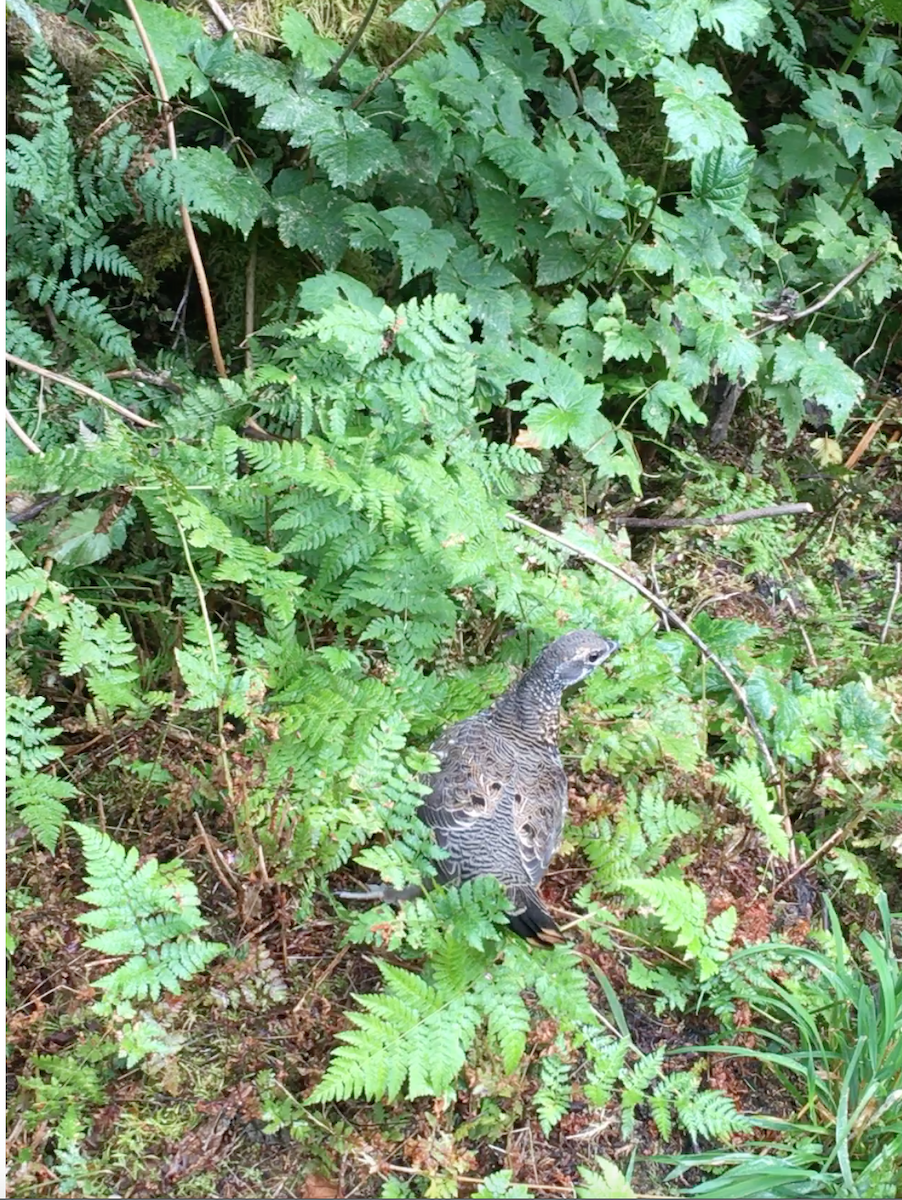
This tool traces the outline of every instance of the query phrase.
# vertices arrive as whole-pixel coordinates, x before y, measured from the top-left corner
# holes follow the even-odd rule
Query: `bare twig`
[[[898,561],[895,564],[895,578],[894,589],[891,598],[888,612],[880,634],[880,645],[885,644],[893,617],[902,589],[902,562]]]
[[[805,645],[810,664],[814,670],[819,670],[819,664],[816,656],[809,636],[801,619],[798,607],[790,591],[785,592],[785,599],[791,611],[798,622],[798,627]]]
[[[359,25],[350,39],[346,47],[320,83],[320,88],[331,88],[338,81],[341,68],[350,56],[356,49],[367,27],[372,20],[378,7],[380,0],[372,0]]]
[[[642,584],[618,566],[608,562],[592,552],[581,547],[559,534],[554,533],[510,511],[507,515],[509,520],[561,545],[575,555],[598,565],[637,591],[659,612],[667,615],[672,624],[679,628],[710,662],[720,671],[744,712],[751,731],[768,771],[768,781],[777,779],[776,766],[759,726],[752,712],[743,689],[723,662],[673,610]]]
[[[653,548],[650,563],[650,575],[654,594],[660,598],[661,596],[661,591],[658,583],[655,565],[655,560],[656,538],[653,541]],[[670,628],[667,613],[661,613],[662,620],[665,631],[669,632]]]
[[[230,32],[235,34],[235,38],[236,46],[239,42],[238,36],[235,31],[235,25],[217,0],[205,0],[206,4],[217,21],[226,33]]]
[[[885,323],[892,310],[888,309],[881,319],[871,344],[854,359],[851,365],[853,370],[857,370],[858,363],[863,359],[872,353],[876,346],[882,332]]]
[[[392,75],[422,43],[431,33],[439,21],[457,0],[445,0],[428,26],[422,31],[418,35],[406,50],[395,60],[381,71],[357,97],[350,107],[356,110],[372,93],[378,86]]]
[[[782,890],[799,875],[807,870],[822,856],[851,832],[854,827],[862,818],[864,814],[860,813],[844,826],[839,827],[807,858],[774,887],[767,900],[772,900]]]
[[[228,372],[221,352],[216,321],[204,265],[185,201],[180,201],[180,210],[184,232],[198,280],[211,348],[217,372],[221,378],[227,377]],[[174,124],[171,114],[168,94],[159,63],[133,0],[124,0],[142,44],[157,86],[164,113],[170,150],[173,160],[177,159],[178,151]]]
[[[197,812],[194,812],[193,818],[206,849],[212,866],[221,883],[234,898],[238,894],[223,872],[218,853],[215,848]]]
[[[148,428],[158,428],[156,423],[138,415],[129,409],[92,388],[63,375],[22,359],[6,351],[5,358],[11,364],[69,388],[74,391],[89,397],[116,412],[125,419],[137,425]]]
[[[31,454],[35,454],[42,457],[44,453],[40,447],[24,430],[19,424],[4,403],[4,413],[6,424],[12,432]]]
[[[650,529],[670,529],[690,527],[708,527],[729,526],[757,519],[802,514],[810,514],[814,511],[810,503],[795,503],[744,510],[729,514],[720,514],[711,517],[679,518],[646,518],[626,516],[612,518],[613,523],[627,528]]]
[[[803,310],[793,313],[779,312],[769,313],[759,312],[754,314],[762,320],[762,324],[750,332],[748,336],[753,337],[763,332],[772,324],[795,323],[813,314],[826,306],[846,287],[853,282],[880,258],[884,252],[884,247],[879,247],[849,272],[820,299]]]

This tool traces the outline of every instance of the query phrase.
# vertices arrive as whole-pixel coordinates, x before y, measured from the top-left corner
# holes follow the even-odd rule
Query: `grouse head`
[[[530,674],[536,673],[550,687],[559,693],[581,681],[619,649],[618,643],[588,630],[578,630],[562,635],[542,651],[531,669]]]

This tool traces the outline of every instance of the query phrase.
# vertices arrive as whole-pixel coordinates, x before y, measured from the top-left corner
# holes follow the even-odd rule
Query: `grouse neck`
[[[531,740],[539,740],[555,746],[558,738],[562,689],[553,684],[546,674],[530,670],[506,693],[495,702],[496,722],[513,731],[526,734]]]

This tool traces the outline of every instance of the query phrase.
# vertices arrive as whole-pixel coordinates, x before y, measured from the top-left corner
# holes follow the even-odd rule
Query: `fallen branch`
[[[180,211],[184,231],[199,285],[211,349],[218,375],[222,378],[227,377],[228,373],[221,351],[211,295],[203,262],[189,213],[184,201],[180,201]],[[159,64],[133,0],[125,0],[125,4],[134,23],[156,82],[166,125],[170,152],[174,162],[177,158],[177,144],[174,125],[169,106],[169,97]]]
[[[771,324],[794,323],[814,314],[828,304],[846,287],[853,282],[880,258],[884,252],[884,248],[880,246],[849,272],[820,299],[801,311],[792,313],[779,312],[770,313],[760,312],[753,314],[762,320],[762,324],[750,332],[749,337],[757,336]]]
[[[20,441],[30,453],[35,454],[42,457],[44,453],[40,447],[22,428],[4,404],[4,412],[6,424],[12,432]]]
[[[799,865],[774,887],[768,897],[768,902],[773,900],[780,891],[801,874],[806,871],[820,858],[848,835],[864,816],[863,812],[855,816],[844,826],[840,827],[832,834]]]
[[[206,849],[212,867],[223,887],[234,897],[238,894],[224,873],[218,853],[198,814],[194,812],[193,817],[202,841]]]
[[[612,518],[613,523],[627,528],[650,529],[670,529],[690,527],[708,527],[729,526],[757,519],[802,514],[810,514],[814,511],[810,503],[797,503],[744,510],[729,514],[720,514],[712,517],[678,518],[645,518],[628,516]]]
[[[66,376],[22,359],[6,351],[6,361],[20,368],[31,372],[93,399],[114,411],[125,419],[137,425],[148,428],[158,428],[157,423],[143,417],[92,388]]]
[[[509,520],[561,545],[575,555],[598,565],[637,591],[660,613],[664,614],[700,651],[721,673],[741,706],[768,772],[768,783],[777,779],[776,766],[760,728],[752,712],[743,689],[723,662],[689,626],[665,603],[625,571],[590,551],[582,548],[559,534],[554,533],[510,511],[507,515]]]

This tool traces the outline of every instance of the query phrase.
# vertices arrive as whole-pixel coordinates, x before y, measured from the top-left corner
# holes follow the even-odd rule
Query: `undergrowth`
[[[135,0],[171,100],[180,153],[171,156],[136,26],[104,5],[49,14],[18,2],[9,152],[7,723],[11,889],[8,894],[12,1195],[375,1194],[384,1196],[667,1195],[898,1195],[901,996],[897,956],[902,840],[898,603],[899,440],[890,384],[899,330],[898,176],[902,74],[889,4],[827,14],[814,5],[527,4],[450,6],[407,0],[378,29],[404,60],[382,59],[373,29],[346,58],[315,14],[282,7],[278,43],[266,53],[243,27],[216,37],[196,13]],[[512,939],[494,880],[437,889],[398,908],[352,909],[332,896],[337,881],[374,873],[396,887],[432,876],[437,852],[417,813],[436,733],[484,706],[560,631],[584,626],[618,639],[623,653],[570,703],[561,740],[572,782],[570,824],[545,888],[572,940],[547,952]],[[210,381],[200,309],[147,247],[180,244],[181,204],[200,235],[230,374]],[[617,519],[652,512],[688,518],[808,502],[818,514],[627,535]],[[660,616],[598,557],[666,594],[706,650]],[[620,113],[645,114],[650,162],[631,140]],[[563,534],[566,547],[511,520],[513,513]],[[84,48],[87,70],[73,71],[65,37]],[[222,298],[244,297],[242,320]]]

